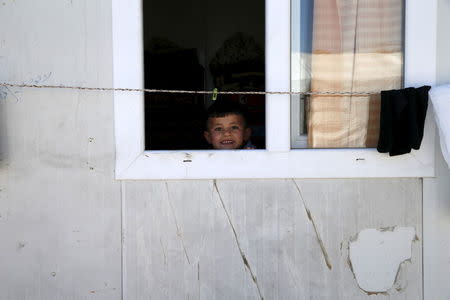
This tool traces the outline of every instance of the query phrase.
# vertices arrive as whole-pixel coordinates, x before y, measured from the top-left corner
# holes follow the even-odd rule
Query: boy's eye
[[[239,128],[239,126],[235,126],[237,125],[233,126],[232,127],[233,130],[238,130]]]
[[[215,129],[214,127],[214,131],[221,131],[224,129],[220,127],[216,127]]]

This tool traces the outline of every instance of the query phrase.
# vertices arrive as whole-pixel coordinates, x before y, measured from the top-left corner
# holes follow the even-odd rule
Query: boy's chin
[[[239,147],[232,146],[226,145],[228,146],[222,146],[214,148],[217,150],[232,150],[239,149]]]

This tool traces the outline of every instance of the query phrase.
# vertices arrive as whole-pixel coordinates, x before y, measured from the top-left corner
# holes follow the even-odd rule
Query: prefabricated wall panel
[[[120,182],[114,181],[114,167],[113,102],[112,93],[65,90],[2,88],[0,103],[0,143],[1,147],[0,186],[0,299],[16,300],[29,299],[103,299],[108,300],[121,299],[121,197]],[[111,6],[109,1],[91,1],[9,0],[0,2],[0,81],[41,84],[76,84],[90,86],[109,86],[112,80],[111,27]]]
[[[129,299],[367,299],[370,294],[372,299],[422,299],[421,198],[421,179],[397,179],[393,180],[249,180],[244,181],[232,180],[211,181],[127,182],[125,186],[125,270],[124,287]],[[358,239],[358,233],[365,228],[378,228],[386,235],[392,230],[391,226],[411,226],[416,234],[415,241],[407,245],[412,251],[411,259],[400,266],[395,283],[386,293],[370,293],[359,288],[350,264],[348,251],[349,243]],[[374,249],[367,251],[367,260],[374,260],[377,256]],[[378,281],[377,274],[370,274],[371,280]],[[386,263],[381,259],[378,263],[381,270]],[[298,193],[298,186],[303,197]]]
[[[422,244],[422,179],[229,180],[175,181],[115,181],[114,176],[115,151],[113,94],[109,92],[15,88],[0,88],[0,237],[0,299],[328,299],[423,299]],[[4,0],[0,5],[0,81],[40,84],[99,86],[112,86],[111,1],[64,0],[58,1]],[[360,233],[374,228],[385,247],[395,253],[396,245],[389,237],[400,227],[415,231],[414,239],[410,241],[410,258],[388,263],[379,257],[376,245],[354,261],[350,260],[349,247],[359,242]],[[364,291],[358,284],[364,280],[376,286],[384,267],[398,270],[393,284],[384,291]],[[380,267],[372,272],[355,271],[354,264],[362,265],[378,258]]]
[[[450,285],[448,285],[448,274],[450,274],[450,175],[449,162],[445,162],[441,152],[439,141],[437,139],[436,154],[436,177],[424,179],[424,184],[423,188],[424,196],[423,214],[424,232],[424,299],[450,299]],[[450,84],[450,58],[448,54],[450,50],[450,42],[447,29],[450,25],[450,1],[440,0],[438,3],[437,59],[438,57],[437,70],[437,76],[438,84]]]

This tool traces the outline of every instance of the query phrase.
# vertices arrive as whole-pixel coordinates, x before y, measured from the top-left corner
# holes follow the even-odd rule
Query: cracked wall
[[[422,186],[420,179],[392,179],[240,180],[218,180],[215,186],[210,180],[172,181],[114,181],[114,101],[112,93],[60,90],[2,89],[0,93],[1,117],[1,147],[7,155],[0,170],[0,217],[1,249],[0,287],[3,299],[24,299],[33,295],[33,299],[120,299],[123,293],[124,299],[331,299],[335,300],[386,299],[385,295],[368,295],[359,288],[348,265],[348,249],[341,245],[342,241],[367,228],[380,228],[394,224],[413,227],[421,238]],[[5,30],[0,45],[3,81],[37,81],[47,84],[77,84],[89,86],[111,86],[111,1],[42,1],[9,1],[0,11]],[[412,262],[400,268],[394,288],[388,291],[389,299],[420,300],[422,293],[422,250],[419,242],[412,244]]]
[[[415,238],[415,229],[411,227],[389,227],[391,228],[371,229],[365,229],[359,232],[357,236],[351,239],[349,246],[349,261],[351,268],[359,287],[368,294],[385,293],[394,287],[400,269],[403,263],[407,261],[411,262],[412,248],[412,243]]]
[[[348,300],[384,297],[406,300],[422,299],[422,277],[421,242],[410,242],[421,235],[421,181],[408,179],[296,180],[284,180],[218,180],[150,182],[127,182],[125,228],[127,238],[125,242],[127,275],[124,279],[129,299],[163,298],[168,299],[318,299]],[[380,280],[387,271],[393,283]],[[392,224],[406,224],[393,228],[385,228]],[[377,254],[378,258],[369,257],[367,253]],[[355,275],[349,266],[354,265]],[[360,234],[353,239],[356,231]]]

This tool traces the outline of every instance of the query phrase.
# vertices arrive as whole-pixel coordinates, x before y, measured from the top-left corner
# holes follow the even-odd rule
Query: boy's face
[[[245,121],[243,116],[235,114],[230,114],[223,117],[210,117],[207,122],[207,129],[204,133],[205,139],[212,145],[214,149],[240,149],[247,142],[250,137],[251,133],[251,129],[245,127]]]

